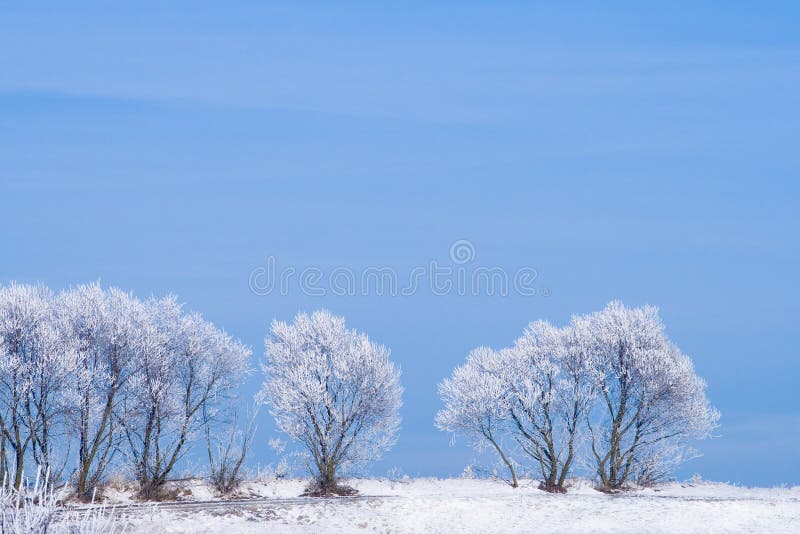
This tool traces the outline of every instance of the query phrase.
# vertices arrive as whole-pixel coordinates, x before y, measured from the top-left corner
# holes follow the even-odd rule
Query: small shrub
[[[309,484],[301,495],[301,496],[312,497],[324,497],[353,496],[359,493],[358,491],[350,486],[339,483],[331,484],[323,484],[321,481],[315,480]]]

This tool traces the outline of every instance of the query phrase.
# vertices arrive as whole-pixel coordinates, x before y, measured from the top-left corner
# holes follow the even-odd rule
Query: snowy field
[[[242,498],[235,501],[215,502],[207,488],[199,483],[187,483],[180,502],[155,505],[131,504],[127,492],[111,492],[106,497],[117,503],[116,514],[120,521],[129,525],[127,532],[206,532],[210,533],[291,532],[554,532],[800,532],[800,488],[746,488],[718,483],[670,484],[661,487],[610,495],[598,492],[581,482],[566,495],[546,494],[530,482],[515,490],[497,481],[462,479],[412,479],[403,481],[355,480],[350,483],[361,492],[359,497],[324,499],[298,498],[305,483],[294,480],[245,484]]]

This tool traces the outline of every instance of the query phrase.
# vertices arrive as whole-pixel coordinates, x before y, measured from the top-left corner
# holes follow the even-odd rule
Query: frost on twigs
[[[33,485],[16,489],[9,483],[12,479],[5,476],[0,487],[0,532],[5,533],[19,533],[46,534],[55,517],[58,498],[49,482],[49,477],[47,473],[42,473],[41,469],[37,469],[37,473]]]
[[[399,426],[402,389],[399,381],[400,371],[389,359],[389,349],[372,342],[366,335],[346,328],[344,320],[325,311],[298,314],[292,324],[274,321],[266,341],[266,353],[264,393],[279,429],[301,445],[309,454],[308,467],[316,481],[305,494],[326,495],[349,493],[352,489],[342,488],[338,482],[339,476],[377,459],[394,444]]]

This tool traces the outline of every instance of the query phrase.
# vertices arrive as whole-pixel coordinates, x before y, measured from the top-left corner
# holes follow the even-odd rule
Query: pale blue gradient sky
[[[800,157],[800,7],[794,2],[636,2],[507,4],[498,8],[465,2],[378,7],[372,3],[316,4],[194,1],[117,3],[3,2],[0,14],[0,280],[41,281],[55,288],[98,279],[144,295],[171,292],[252,346],[258,356],[271,318],[289,319],[299,310],[327,307],[390,348],[405,373],[404,427],[397,446],[372,472],[382,474],[395,465],[410,475],[458,474],[474,454],[431,426],[438,404],[435,386],[476,344],[507,345],[535,318],[566,322],[571,313],[594,311],[611,299],[659,305],[671,336],[693,359],[722,415],[720,437],[701,446],[705,454],[678,473],[752,484],[800,483],[800,361],[797,347]],[[409,298],[257,295],[248,290],[248,274],[272,254],[281,265],[361,268],[370,264],[407,269],[434,260],[446,262],[450,243],[464,237],[476,244],[476,264],[537,268],[550,297],[437,297],[423,291]],[[254,461],[275,461],[264,441],[275,432],[264,413]]]

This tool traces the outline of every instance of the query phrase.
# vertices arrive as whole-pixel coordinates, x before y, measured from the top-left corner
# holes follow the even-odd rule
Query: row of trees
[[[497,351],[483,346],[472,351],[464,364],[439,385],[444,406],[434,421],[439,429],[466,436],[476,448],[491,447],[508,469],[512,485],[517,487],[519,460],[525,457],[542,479],[541,489],[561,493],[570,474],[578,467],[593,471],[604,488],[615,491],[631,481],[647,485],[663,478],[692,453],[691,440],[709,437],[720,416],[705,396],[705,383],[696,375],[691,360],[669,341],[655,307],[628,308],[614,301],[598,313],[574,316],[569,325],[559,328],[541,320],[530,324],[512,346]],[[377,458],[395,441],[402,390],[397,369],[389,360],[387,348],[372,343],[365,335],[346,329],[344,319],[322,310],[311,315],[299,314],[292,324],[274,322],[266,341],[265,394],[280,429],[306,449],[321,492],[337,492],[337,474],[342,470]]]
[[[0,288],[0,481],[9,479],[18,490],[28,467],[44,468],[56,480],[66,472],[80,496],[87,499],[114,463],[128,466],[144,497],[158,492],[204,426],[212,472],[222,488],[232,488],[252,438],[252,419],[244,434],[239,454],[232,454],[230,441],[216,462],[211,449],[211,425],[247,371],[251,350],[195,313],[186,313],[174,297],[140,300],[118,289],[89,284],[56,294],[42,286],[13,284]],[[513,346],[501,350],[479,347],[438,388],[445,407],[435,416],[438,428],[467,437],[476,448],[491,447],[509,470],[512,485],[517,486],[518,458],[527,458],[541,475],[543,489],[560,492],[577,464],[590,464],[605,489],[618,489],[629,481],[648,482],[661,478],[686,456],[690,439],[708,437],[719,417],[705,396],[705,384],[695,373],[690,359],[668,340],[655,307],[629,308],[613,301],[601,312],[576,317],[562,329],[541,320],[530,324]],[[293,323],[274,321],[266,341],[265,382],[259,397],[267,400],[278,427],[306,450],[307,467],[315,475],[317,494],[347,492],[337,482],[341,472],[377,458],[394,444],[399,426],[402,391],[399,369],[389,360],[389,349],[346,327],[344,319],[323,311],[297,315]]]
[[[66,475],[75,485],[79,496],[87,499],[114,463],[128,467],[146,496],[160,489],[208,415],[215,413],[246,372],[251,350],[195,313],[186,313],[174,297],[139,299],[116,288],[104,289],[98,284],[83,285],[57,294],[40,285],[13,284],[0,288],[0,481],[9,478],[18,490],[27,471],[37,465],[49,472],[52,480]]]
[[[579,460],[594,471],[605,489],[619,489],[631,480],[648,484],[664,477],[691,452],[690,440],[708,437],[716,425],[719,415],[706,398],[704,381],[696,375],[691,360],[669,341],[655,307],[628,308],[615,301],[598,313],[574,316],[569,325],[560,328],[543,321],[532,322],[513,346],[499,350],[481,347],[471,351],[465,364],[455,369],[451,377],[441,382],[439,390],[445,407],[436,415],[437,428],[464,436],[477,448],[491,447],[509,470],[512,486],[517,486],[517,457],[528,458],[542,478],[542,489],[562,492],[567,478]]]

